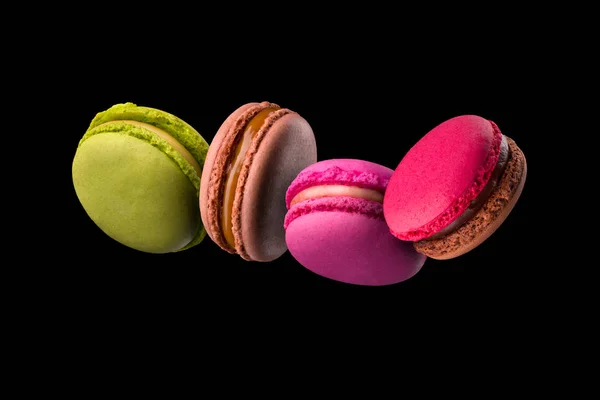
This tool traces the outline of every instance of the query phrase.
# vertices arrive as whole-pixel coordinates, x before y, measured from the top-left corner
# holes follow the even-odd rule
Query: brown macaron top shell
[[[433,240],[422,240],[414,243],[415,250],[433,259],[444,260],[454,258],[466,253],[477,247],[493,234],[509,215],[521,194],[527,176],[527,168],[525,156],[513,140],[505,136],[510,150],[506,167],[497,185],[484,204],[474,216],[453,232],[441,238]]]
[[[283,221],[287,210],[285,204],[285,193],[290,183],[302,169],[317,161],[316,144],[313,131],[307,121],[296,113],[288,109],[281,108],[271,113],[257,132],[245,154],[235,192],[232,213],[232,231],[236,248],[231,248],[221,231],[220,220],[226,169],[231,160],[231,155],[248,122],[262,110],[279,106],[273,103],[263,102],[247,104],[239,108],[227,118],[213,139],[206,160],[201,183],[200,202],[202,220],[211,239],[227,252],[239,254],[244,259],[250,261],[271,261],[282,255],[287,249]]]
[[[281,256],[288,249],[285,240],[284,220],[287,210],[285,202],[285,194],[292,181],[303,169],[317,162],[317,150],[315,138],[312,129],[306,120],[296,113],[288,113],[273,121],[268,133],[263,139],[256,151],[253,143],[247,154],[237,187],[244,190],[236,193],[233,212],[233,232],[236,239],[236,249],[243,258],[258,261],[271,261]]]

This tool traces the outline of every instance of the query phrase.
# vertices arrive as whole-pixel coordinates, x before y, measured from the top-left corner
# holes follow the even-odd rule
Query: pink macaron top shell
[[[381,165],[366,161],[353,159],[333,159],[318,162],[306,168],[293,180],[288,189],[286,195],[286,206],[290,209],[290,203],[296,195],[307,188],[319,185],[342,185],[355,186],[363,188],[377,190],[383,194],[393,172],[392,170]]]
[[[394,235],[403,240],[417,241],[429,237],[444,228],[464,212],[485,187],[498,160],[502,138],[501,132],[493,122],[474,115],[465,115],[450,119],[437,126],[416,143],[402,159],[391,178],[385,194],[383,206],[385,219]]]

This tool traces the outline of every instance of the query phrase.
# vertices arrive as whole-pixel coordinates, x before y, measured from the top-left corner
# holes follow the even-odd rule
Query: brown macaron
[[[271,261],[281,256],[287,249],[283,224],[286,211],[285,196],[288,186],[301,170],[317,161],[316,141],[311,126],[297,113],[268,102],[245,104],[237,109],[225,120],[211,142],[202,173],[200,189],[200,208],[202,221],[210,238],[223,249],[233,254],[238,254],[247,261]]]

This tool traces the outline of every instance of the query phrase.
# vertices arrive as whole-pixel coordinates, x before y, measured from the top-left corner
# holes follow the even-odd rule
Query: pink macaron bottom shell
[[[286,243],[291,254],[301,265],[313,272],[324,277],[345,283],[368,286],[379,286],[395,284],[413,277],[421,268],[426,260],[425,256],[415,251],[412,243],[401,241],[391,235],[384,220],[357,212],[337,211],[314,211],[298,216],[287,225],[286,234]]]
[[[384,221],[382,204],[374,201],[367,201],[362,199],[351,197],[324,197],[311,199],[295,204],[287,213],[284,220],[284,229],[286,229],[292,221],[301,216],[315,212],[339,211],[349,213],[360,213],[370,218],[379,219]]]

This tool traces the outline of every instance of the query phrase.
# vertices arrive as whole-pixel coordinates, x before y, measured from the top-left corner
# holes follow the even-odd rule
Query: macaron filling
[[[200,177],[202,172],[200,166],[191,153],[179,142],[172,136],[163,130],[150,124],[133,120],[116,120],[114,121],[110,121],[97,126],[103,126],[118,123],[124,123],[142,128],[155,134],[170,144],[194,169]]]
[[[309,214],[315,212],[326,212],[337,211],[349,213],[357,213],[371,218],[383,220],[383,192],[379,190],[348,185],[329,184],[309,187],[297,193],[290,202],[289,207],[290,209],[286,215],[284,222],[284,229],[287,229],[290,223],[300,216]]]
[[[473,217],[482,207],[496,188],[506,168],[508,159],[509,159],[510,150],[505,136],[503,134],[502,137],[498,159],[496,165],[491,173],[490,177],[486,185],[476,198],[471,201],[467,209],[447,226],[423,240],[436,240],[446,236],[454,232]]]
[[[331,166],[323,170],[314,170],[308,169],[300,173],[294,180],[290,186],[286,194],[286,205],[290,209],[292,200],[301,192],[314,187],[325,187],[342,186],[345,188],[356,188],[369,189],[376,193],[384,193],[389,181],[389,177],[376,173],[351,169],[343,169],[336,166]],[[357,194],[350,197],[361,197],[365,196],[365,192],[353,192]],[[308,192],[308,197],[315,197],[314,193]],[[335,190],[355,190],[353,189],[332,189]]]
[[[249,121],[240,137],[228,164],[225,169],[225,182],[224,186],[221,212],[220,225],[221,231],[227,243],[233,248],[235,248],[235,241],[233,233],[233,227],[232,218],[234,201],[239,178],[242,167],[246,154],[250,147],[252,141],[271,113],[280,109],[279,107],[270,107],[261,111]]]
[[[338,185],[320,185],[307,188],[298,193],[290,202],[290,207],[297,203],[311,199],[327,197],[350,197],[373,201],[379,203],[383,203],[383,194],[379,191],[372,189],[358,187],[354,186]]]

